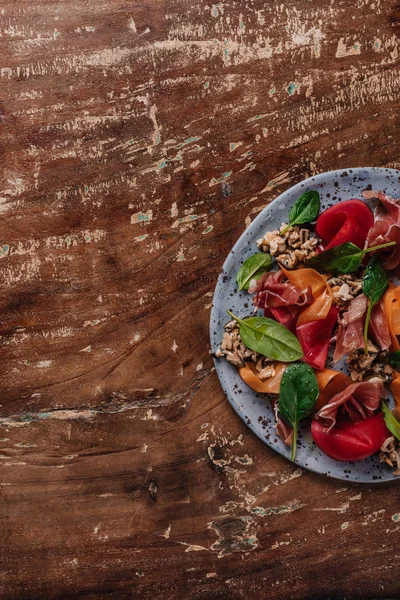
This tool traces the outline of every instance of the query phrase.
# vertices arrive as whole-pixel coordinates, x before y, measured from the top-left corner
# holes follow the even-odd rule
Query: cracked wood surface
[[[268,599],[391,598],[400,594],[396,577],[400,512],[397,483],[375,487],[340,483],[297,469],[256,439],[230,408],[216,378],[209,353],[208,324],[213,289],[225,256],[245,227],[277,194],[309,175],[336,168],[371,165],[399,168],[400,133],[399,2],[391,0],[296,0],[292,2],[237,0],[214,4],[184,0],[150,0],[146,3],[117,0],[3,0],[0,8],[1,86],[0,274],[1,284],[0,518],[1,526],[0,597],[8,600],[60,598]]]

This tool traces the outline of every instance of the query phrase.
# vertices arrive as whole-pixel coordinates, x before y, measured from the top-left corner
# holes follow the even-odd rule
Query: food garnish
[[[276,429],[283,442],[291,446],[291,461],[295,460],[299,422],[309,419],[313,441],[327,456],[340,461],[362,460],[379,452],[379,459],[394,469],[394,475],[400,475],[400,322],[400,286],[395,286],[387,270],[400,264],[400,202],[389,198],[380,192],[367,192],[380,201],[374,213],[364,201],[353,199],[339,203],[318,215],[320,208],[320,195],[316,190],[308,190],[296,201],[289,212],[289,223],[273,231],[267,231],[257,243],[260,252],[249,257],[243,264],[237,274],[238,287],[252,295],[253,309],[263,311],[262,315],[241,318],[227,310],[232,320],[226,324],[222,343],[215,356],[224,357],[237,368],[243,381],[254,390],[269,397],[276,419]],[[344,373],[329,367],[343,358],[348,370]],[[395,406],[392,410],[387,406],[388,388],[392,394]],[[363,258],[369,254],[373,254],[366,266]]]

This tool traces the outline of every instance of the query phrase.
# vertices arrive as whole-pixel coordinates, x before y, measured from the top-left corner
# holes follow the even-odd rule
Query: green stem
[[[281,232],[280,230],[280,235],[284,235],[290,228],[291,226],[292,228],[292,223],[289,223]]]
[[[296,418],[293,430],[292,448],[291,457],[291,461],[294,462],[296,454],[297,440],[298,422]]]
[[[394,241],[380,245],[376,246],[363,250],[363,254],[374,251],[391,246],[395,245],[397,243]]]
[[[229,310],[226,311],[236,322],[241,323],[242,321],[243,320],[237,317]]]
[[[368,331],[370,318],[373,305],[371,301],[369,301],[364,328],[364,345],[365,343],[364,349],[364,353],[367,354],[368,352]]]

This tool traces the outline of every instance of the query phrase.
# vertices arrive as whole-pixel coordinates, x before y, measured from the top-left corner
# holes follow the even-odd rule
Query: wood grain
[[[399,553],[396,543],[400,518],[397,485],[359,486],[332,481],[297,469],[259,442],[230,409],[213,371],[208,342],[208,323],[214,285],[226,254],[247,225],[278,193],[311,174],[338,168],[372,165],[399,168],[400,134],[399,3],[388,0],[297,0],[290,3],[235,0],[214,4],[184,0],[108,1],[3,0],[0,12],[0,150],[2,161],[0,184],[1,372],[0,443],[1,542],[0,597],[6,599],[88,598],[291,599],[399,597],[396,575]]]

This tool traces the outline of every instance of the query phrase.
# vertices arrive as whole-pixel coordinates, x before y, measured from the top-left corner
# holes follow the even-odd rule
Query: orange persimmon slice
[[[325,319],[327,317],[332,305],[332,294],[331,289],[327,286],[325,290],[311,305],[306,308],[301,312],[297,321],[297,325],[308,323],[313,321]]]
[[[315,270],[311,268],[304,268],[291,271],[279,266],[291,284],[296,286],[300,290],[306,290],[310,285],[311,287],[314,300],[319,297],[327,287],[326,282],[326,278]]]
[[[250,387],[257,392],[278,394],[280,389],[280,385],[284,370],[286,369],[287,364],[278,362],[274,364],[275,375],[264,380],[260,379],[256,373],[255,366],[248,363],[243,367],[239,367],[239,374],[243,381]]]
[[[396,331],[400,331],[398,328],[400,325],[399,321],[400,313],[400,305],[398,299],[396,295],[396,289],[392,283],[390,283],[388,288],[384,295],[383,300],[383,306],[387,321],[389,331],[392,342],[390,348],[391,351],[395,351],[400,349],[400,345],[398,340],[396,336]]]

